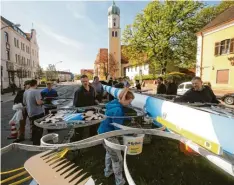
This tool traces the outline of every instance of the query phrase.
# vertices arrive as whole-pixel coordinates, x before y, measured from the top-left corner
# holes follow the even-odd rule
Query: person
[[[124,185],[125,183],[125,179],[123,178],[122,169],[123,171],[121,151],[112,149],[108,147],[104,144],[105,150],[106,148],[105,162],[105,166],[104,173],[105,177],[108,177],[114,173],[115,179],[115,184],[118,185]],[[133,94],[128,88],[124,88],[120,94],[118,99],[116,99],[106,104],[106,111],[105,115],[107,116],[118,117],[124,116],[124,107],[130,105],[133,99],[134,99],[134,95]],[[117,118],[107,118],[106,120],[102,121],[98,129],[98,134],[102,134],[108,132],[116,130],[118,130],[118,128],[110,124],[113,123],[117,123],[122,125],[124,120],[125,119]],[[119,140],[115,137],[111,137],[113,138],[108,138],[107,140],[114,143],[119,144]]]
[[[125,87],[130,87],[130,85],[128,81],[128,78],[126,77],[125,76],[123,80],[124,86]]]
[[[113,81],[113,86],[115,86],[118,82],[115,77]]]
[[[89,84],[89,80],[86,74],[81,76],[81,80],[82,86],[75,92],[74,96],[73,105],[76,107],[81,107],[97,105],[98,103],[97,98],[96,100],[96,96],[95,89]]]
[[[178,88],[176,83],[175,82],[173,78],[171,78],[168,80],[168,84],[166,92],[167,95],[177,95],[177,88]]]
[[[121,76],[118,80],[118,83],[113,86],[116,88],[124,88],[124,81],[122,77]]]
[[[136,80],[136,86],[135,86],[138,91],[141,91],[141,85],[139,81],[140,80]]]
[[[15,83],[14,84],[14,80],[11,85],[12,91],[13,94],[11,95],[15,95],[15,90],[17,87]]]
[[[157,94],[166,94],[166,87],[164,83],[163,85],[163,78],[162,77],[158,77],[157,80]]]
[[[38,127],[34,124],[34,121],[43,117],[44,117],[44,112],[42,107],[43,103],[40,92],[37,89],[37,81],[33,79],[33,80],[30,81],[30,88],[24,92],[23,101],[24,105],[26,105],[26,107],[31,124],[32,128],[32,137],[33,145],[40,145],[40,140],[42,136],[43,132],[43,129]]]
[[[58,107],[52,104],[52,100],[56,98],[57,97],[58,97],[57,91],[54,89],[52,89],[52,82],[48,81],[47,84],[47,88],[46,88],[41,91],[41,95],[43,102],[44,100],[44,105],[45,115],[49,114],[49,110],[54,109],[55,109]]]
[[[194,77],[192,80],[192,88],[185,93],[185,94],[180,97],[174,99],[174,102],[178,102],[193,103],[211,103],[218,104],[220,103],[217,99],[211,88],[208,86],[203,86],[202,81],[200,77]]]
[[[108,82],[108,86],[112,86],[110,87],[114,86],[113,80],[111,76]],[[114,100],[114,96],[112,96],[112,95],[108,93],[108,100],[109,102],[113,100]]]
[[[93,88],[94,87],[96,94],[96,98],[99,102],[100,103],[101,103],[103,98],[103,94],[104,90],[102,85],[100,81],[99,82],[99,78],[100,77],[96,76],[95,75],[94,80],[92,84]]]
[[[25,107],[23,110],[23,119],[21,120],[20,121],[19,129],[18,134],[18,138],[13,142],[20,142],[25,140],[25,128],[27,117],[27,111]],[[26,90],[30,88],[30,80],[28,80],[24,82],[24,89],[18,91],[16,97],[14,99],[14,104],[19,104],[20,102],[23,106],[24,105],[23,103],[23,99],[24,93]]]
[[[89,80],[87,76],[88,75],[83,75],[82,74],[81,79],[82,86],[75,92],[74,97],[73,105],[76,107],[84,107],[89,106],[98,105],[98,99],[97,101],[96,96],[95,89],[89,84]],[[77,128],[76,127],[74,136],[72,139],[73,141],[78,140],[84,139],[84,131],[87,130],[83,128],[85,127],[79,127],[81,128]],[[90,126],[89,130],[90,136],[92,136],[96,135],[97,131],[97,125],[92,125],[94,126]]]

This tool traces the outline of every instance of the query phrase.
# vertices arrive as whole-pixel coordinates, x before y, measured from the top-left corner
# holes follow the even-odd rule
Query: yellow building
[[[219,15],[201,30],[201,31],[197,33],[197,52],[196,71],[196,75],[201,77],[203,81],[208,81],[211,83],[213,90],[225,90],[234,91],[234,7],[231,7]]]

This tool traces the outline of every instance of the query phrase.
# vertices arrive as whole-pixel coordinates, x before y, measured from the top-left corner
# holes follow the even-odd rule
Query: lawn
[[[224,173],[216,167],[210,163],[204,158],[200,156],[188,156],[183,153],[179,151],[179,145],[178,141],[171,140],[156,136],[153,136],[151,144],[147,144],[143,146],[143,150],[142,154],[134,156],[127,156],[127,163],[131,174],[134,180],[137,185],[234,185],[234,179]],[[81,156],[74,158],[75,163],[85,170],[85,171],[90,173],[94,179],[97,179],[97,184],[101,183],[104,185],[114,185],[114,177],[105,178],[103,173],[104,167],[104,161],[105,151],[103,147],[101,145],[83,150]]]

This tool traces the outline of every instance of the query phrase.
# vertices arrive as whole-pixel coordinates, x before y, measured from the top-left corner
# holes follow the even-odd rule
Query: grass
[[[134,156],[127,156],[127,162],[129,170],[134,180],[137,185],[234,185],[234,179],[229,176],[225,174],[219,169],[210,163],[204,158],[200,156],[188,156],[183,153],[179,150],[178,142],[170,139],[166,139],[161,137],[153,136],[152,143],[147,145],[144,145],[142,154]],[[114,177],[105,178],[103,173],[104,167],[104,161],[105,151],[103,147],[100,145],[85,150],[80,157],[75,158],[75,163],[85,170],[85,171],[90,173],[94,179],[97,179],[98,184],[101,183],[104,185],[114,185]]]

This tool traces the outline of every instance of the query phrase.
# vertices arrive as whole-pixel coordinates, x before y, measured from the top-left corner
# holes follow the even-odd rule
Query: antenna
[[[32,24],[32,30],[33,28],[33,22]]]

